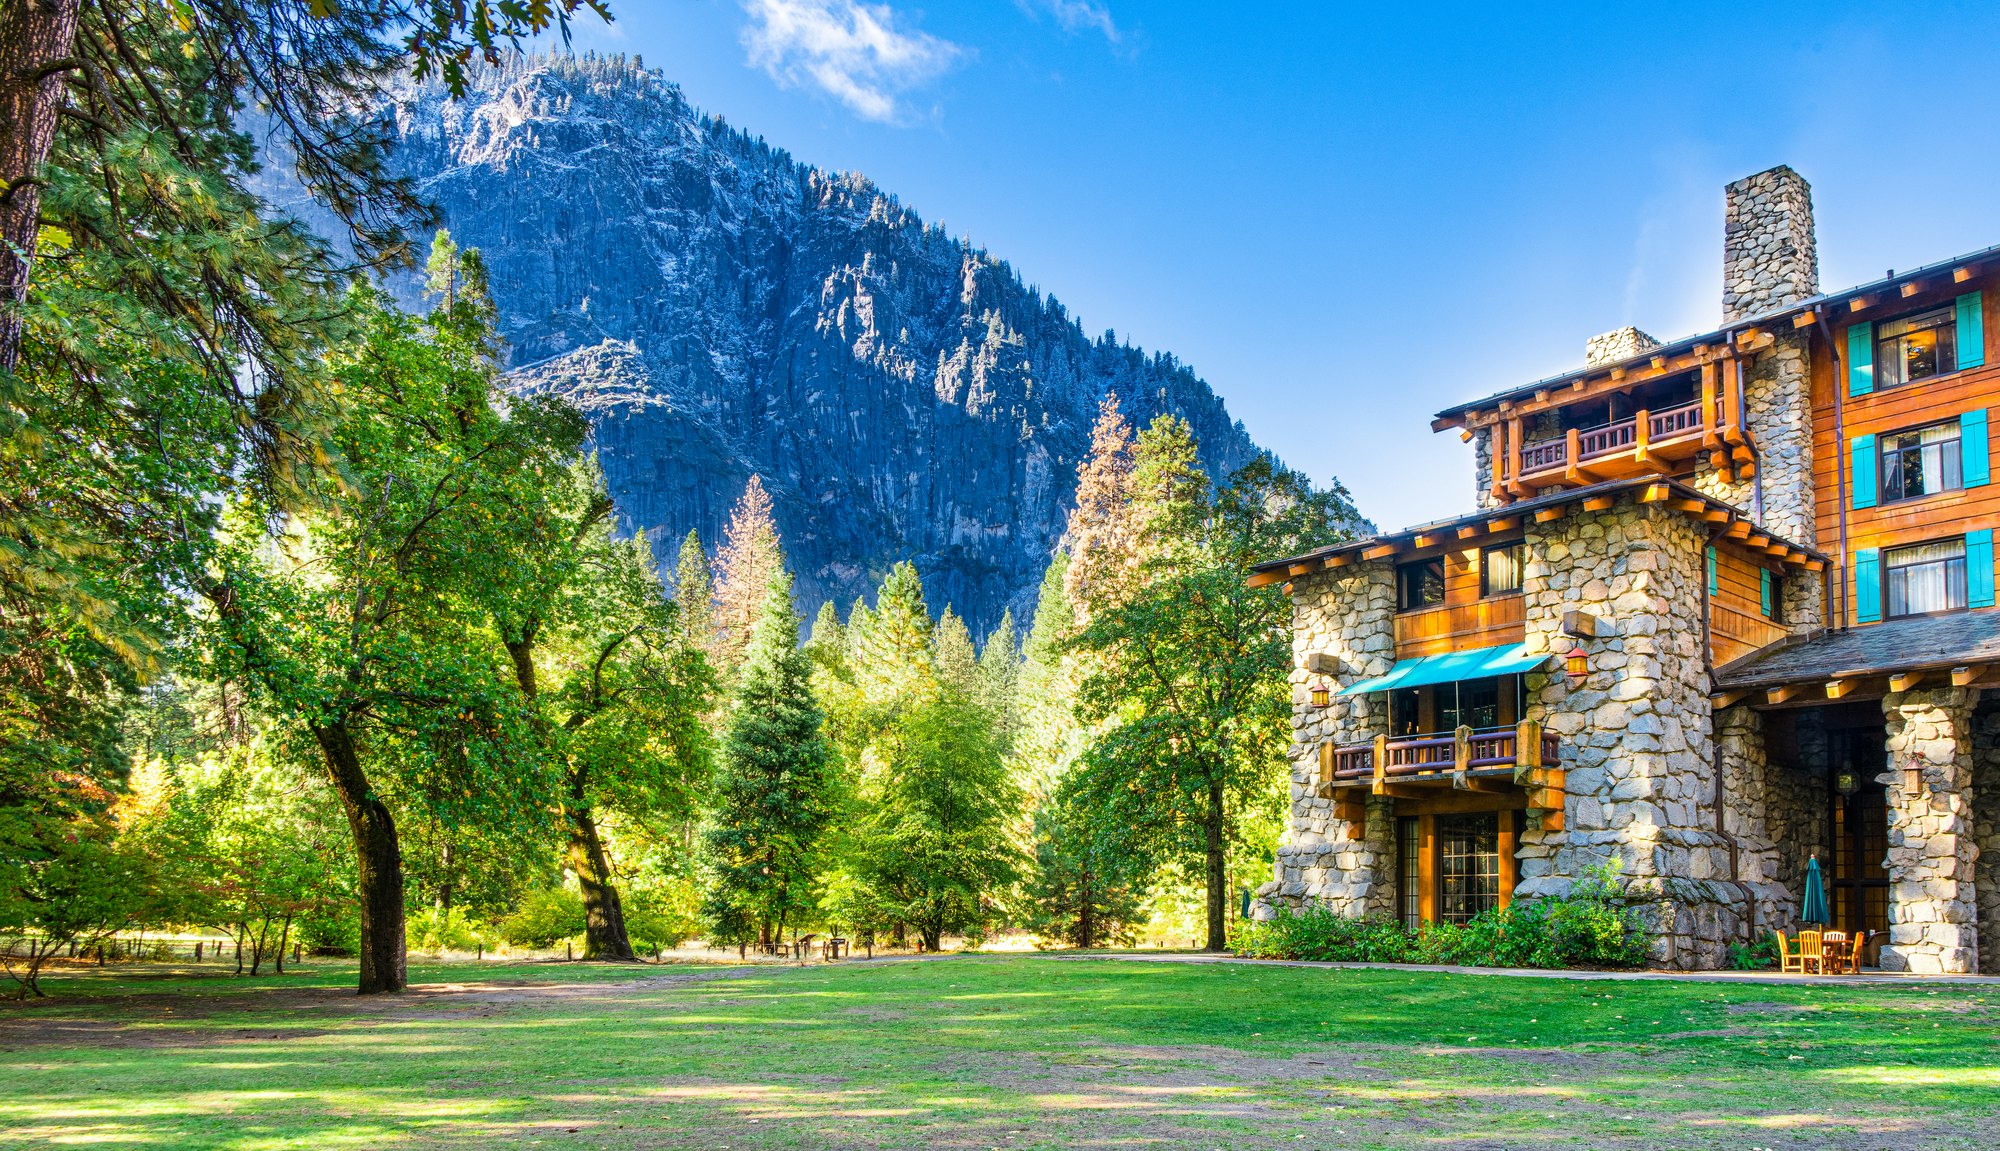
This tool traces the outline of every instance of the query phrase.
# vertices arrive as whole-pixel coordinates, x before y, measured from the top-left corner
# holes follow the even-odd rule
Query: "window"
[[[1439,697],[1440,729],[1449,733],[1462,724],[1477,729],[1487,729],[1499,726],[1499,680],[1495,678],[1462,681],[1441,688]]]
[[[1400,917],[1404,925],[1412,931],[1421,927],[1421,884],[1422,868],[1419,820],[1415,817],[1400,817],[1397,822],[1399,857],[1398,866]]]
[[[1398,588],[1398,611],[1410,611],[1443,603],[1445,596],[1444,562],[1441,558],[1401,565],[1396,569]]]
[[[1481,559],[1481,595],[1486,597],[1522,591],[1524,544],[1517,543],[1484,549]]]
[[[1480,913],[1499,907],[1499,815],[1493,813],[1436,817],[1436,833],[1440,845],[1438,919],[1444,922],[1463,924]]]
[[[1390,697],[1391,713],[1391,736],[1410,736],[1420,733],[1421,715],[1421,687],[1393,690]]]
[[[1885,388],[1957,371],[1955,307],[1947,306],[1878,325],[1876,332],[1875,367],[1877,388]]]
[[[1956,490],[1962,488],[1961,446],[1961,423],[1954,420],[1915,430],[1883,436],[1881,440],[1881,499],[1884,503]]]
[[[1963,609],[1967,606],[1967,573],[1965,540],[1956,539],[1888,550],[1883,553],[1888,617],[1892,618]]]
[[[1761,600],[1762,614],[1773,623],[1784,623],[1782,595],[1783,582],[1781,575],[1770,570],[1760,568]]]

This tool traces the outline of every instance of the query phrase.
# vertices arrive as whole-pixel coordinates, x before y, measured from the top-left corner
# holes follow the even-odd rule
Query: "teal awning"
[[[1534,670],[1548,659],[1548,655],[1529,655],[1524,642],[1440,654],[1398,661],[1387,674],[1361,681],[1342,689],[1338,694],[1351,695],[1501,676]]]

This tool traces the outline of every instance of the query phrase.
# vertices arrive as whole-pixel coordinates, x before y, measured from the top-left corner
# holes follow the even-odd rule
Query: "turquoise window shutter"
[[[1708,589],[1709,594],[1713,596],[1719,593],[1719,579],[1717,553],[1713,546],[1706,548],[1706,558]]]
[[[1761,609],[1764,616],[1768,619],[1773,615],[1773,591],[1772,574],[1770,569],[1760,569],[1760,581]]]
[[[1961,468],[1962,486],[1969,487],[1985,485],[1990,482],[1990,459],[1987,409],[1982,408],[1964,413],[1960,418],[1961,440]]]
[[[1961,370],[1982,366],[1984,361],[1983,315],[1981,293],[1976,291],[1959,296],[1956,302],[1956,322],[1957,368]]]
[[[1860,623],[1876,622],[1881,619],[1882,605],[1878,549],[1858,549],[1854,555],[1855,619]]]
[[[1967,532],[1965,542],[1968,606],[1975,608],[1993,607],[1995,603],[1995,573],[1992,531],[1987,528]]]
[[[1852,505],[1856,509],[1876,507],[1879,493],[1879,482],[1877,476],[1877,438],[1873,433],[1856,437],[1851,442],[1851,462]]]
[[[1860,322],[1849,327],[1847,336],[1848,382],[1850,396],[1856,397],[1870,394],[1874,389],[1873,355],[1874,345],[1872,322]]]

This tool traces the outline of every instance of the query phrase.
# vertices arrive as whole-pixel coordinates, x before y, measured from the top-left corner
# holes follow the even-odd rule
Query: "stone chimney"
[[[1790,167],[1782,165],[1726,185],[1723,287],[1723,319],[1726,324],[1818,294],[1819,287],[1815,232],[1810,185]]]
[[[1660,341],[1631,325],[1588,338],[1586,349],[1586,366],[1591,367],[1624,360],[1661,346]]]

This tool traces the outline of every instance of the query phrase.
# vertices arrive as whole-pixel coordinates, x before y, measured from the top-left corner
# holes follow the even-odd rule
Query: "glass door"
[[[1439,880],[1438,919],[1445,922],[1464,923],[1481,912],[1498,908],[1500,899],[1499,813],[1489,812],[1437,817],[1436,830],[1439,846]]]

